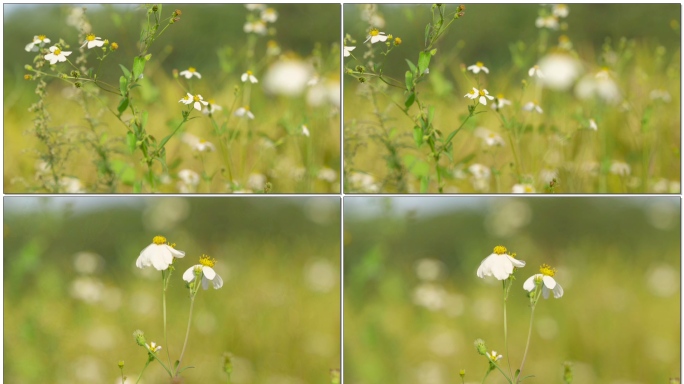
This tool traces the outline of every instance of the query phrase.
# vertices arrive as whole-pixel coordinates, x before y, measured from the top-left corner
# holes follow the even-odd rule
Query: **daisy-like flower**
[[[161,350],[162,348],[162,346],[158,345],[154,342],[150,342],[150,344],[145,343],[145,345],[149,352],[154,353],[155,353]]]
[[[190,79],[194,76],[195,76],[199,79],[201,79],[201,74],[195,70],[197,69],[193,67],[189,67],[188,69],[183,71],[179,73],[180,75],[185,77],[186,79]]]
[[[216,262],[217,261],[206,255],[202,255],[199,259],[199,264],[198,264],[187,269],[183,275],[183,280],[187,282],[192,282],[196,276],[202,276],[202,288],[207,291],[210,280],[212,282],[214,289],[218,289],[222,287],[223,281],[221,277],[215,272],[213,268]]]
[[[52,66],[58,62],[63,62],[67,61],[66,56],[68,56],[73,52],[69,51],[63,51],[59,48],[57,46],[53,46],[49,48],[50,52],[44,56],[45,60],[51,61],[49,62]]]
[[[184,258],[185,252],[177,250],[171,245],[168,244],[166,238],[162,236],[155,236],[152,243],[141,252],[136,262],[136,266],[141,269],[145,267],[152,266],[156,269],[161,271],[167,269],[173,262],[174,257],[177,258]]]
[[[51,40],[44,35],[38,35],[33,38],[32,42],[26,45],[25,49],[27,52],[34,51],[38,51],[38,47],[43,47],[45,44],[50,42]]]
[[[540,65],[534,65],[533,67],[529,69],[528,74],[530,77],[534,77],[536,74],[536,77],[540,78],[544,78],[545,77],[539,66]]]
[[[203,139],[199,139],[195,145],[194,144],[194,149],[200,152],[208,152],[215,151],[215,146],[210,142],[206,141]]]
[[[553,277],[557,271],[546,264],[542,264],[540,268],[541,273],[533,275],[524,282],[523,287],[526,291],[530,292],[534,291],[538,282],[542,283],[542,294],[545,299],[548,299],[550,291],[553,291],[554,298],[559,298],[563,296],[563,288],[557,283]]]
[[[505,99],[503,94],[498,94],[494,102],[491,107],[495,110],[499,110],[505,106],[508,105],[512,105],[511,101],[507,99]]]
[[[352,51],[357,47],[353,46],[344,46],[343,49],[343,53],[344,57],[348,57],[351,55],[351,51]]]
[[[191,170],[187,169],[182,170],[177,173],[179,178],[185,185],[190,186],[196,186],[199,184],[200,180],[200,175],[195,172]]]
[[[489,71],[487,67],[485,67],[483,63],[478,61],[477,63],[466,68],[469,70],[473,72],[474,74],[478,74],[480,71],[484,71],[487,74],[489,74]]]
[[[629,165],[627,163],[618,161],[614,161],[611,165],[610,170],[611,173],[621,176],[629,176],[631,173],[631,169]]]
[[[493,350],[492,351],[491,353],[487,353],[487,356],[494,362],[495,362],[503,358],[503,356],[499,354],[498,356],[497,353],[497,352]]]
[[[206,105],[210,104],[208,102],[204,101],[202,96],[198,94],[193,96],[192,94],[188,93],[178,102],[181,102],[187,105],[192,104],[193,104],[193,107],[199,111],[202,111],[202,105],[206,106]]]
[[[512,188],[512,193],[535,193],[535,188],[530,184],[515,184]]]
[[[267,49],[266,51],[267,55],[271,56],[275,56],[281,54],[281,50],[278,44],[275,40],[269,40],[267,43]]]
[[[303,136],[309,137],[310,135],[310,133],[306,125],[302,125],[302,135],[305,135]]]
[[[560,18],[564,18],[568,16],[569,14],[569,9],[567,5],[565,4],[554,4],[553,7],[552,11],[553,15]]]
[[[486,145],[491,146],[503,146],[505,143],[504,139],[500,135],[485,128],[480,127],[475,130],[475,136],[482,138]]]
[[[214,100],[210,98],[209,102],[208,107],[204,107],[202,111],[203,114],[208,115],[212,114],[213,115],[214,113],[223,109],[221,106],[215,104]]]
[[[250,111],[249,107],[240,107],[235,111],[234,115],[240,117],[246,117],[249,119],[253,119],[255,118],[254,114]]]
[[[277,20],[278,16],[278,13],[272,8],[265,8],[261,13],[261,18],[264,22],[268,22],[273,23]]]
[[[372,28],[369,32],[369,34],[364,42],[365,43],[369,41],[370,39],[371,44],[373,44],[379,42],[385,42],[388,38],[388,37],[384,32],[380,32],[377,28]]]
[[[250,11],[260,10],[264,10],[266,7],[266,5],[264,4],[245,4],[245,7]]]
[[[262,35],[266,35],[268,31],[267,32],[267,28],[266,23],[260,20],[256,20],[256,21],[249,22],[249,21],[245,23],[243,27],[243,31],[246,33],[254,33]]]
[[[479,103],[485,105],[487,104],[487,99],[492,100],[494,99],[494,97],[490,95],[486,89],[483,89],[479,90],[475,88],[473,88],[473,90],[464,96],[474,100],[474,99],[478,99]]]
[[[241,81],[244,82],[248,81],[248,80],[252,83],[258,83],[258,79],[254,76],[251,70],[249,70],[247,71],[241,75]]]
[[[555,30],[557,30],[559,27],[558,17],[552,15],[550,16],[542,17],[538,17],[535,22],[536,27],[539,28],[547,28]]]
[[[527,102],[522,108],[523,110],[528,111],[534,111],[540,114],[544,113],[543,112],[542,108],[535,102]]]
[[[104,41],[102,41],[100,37],[96,37],[95,34],[91,33],[86,36],[86,41],[82,44],[81,48],[85,47],[87,45],[89,50],[95,47],[101,47],[104,45]]]
[[[483,278],[486,276],[493,276],[499,280],[506,280],[513,272],[515,268],[521,268],[525,266],[525,262],[517,259],[507,253],[507,249],[503,246],[495,246],[493,253],[482,261],[477,271],[477,276]]]

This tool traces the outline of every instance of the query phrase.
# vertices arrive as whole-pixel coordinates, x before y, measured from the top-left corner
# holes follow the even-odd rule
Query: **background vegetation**
[[[680,374],[680,198],[563,198],[539,199],[493,198],[345,198],[344,280],[345,298],[345,382],[351,384],[386,382],[420,384],[460,383],[459,369],[466,369],[466,383],[479,383],[488,366],[472,345],[476,338],[484,339],[488,348],[509,358],[515,369],[521,362],[529,324],[529,309],[522,283],[545,262],[557,268],[556,280],[566,291],[561,299],[541,300],[537,307],[531,345],[524,371],[535,376],[525,383],[561,383],[563,361],[574,362],[574,384],[663,383]],[[528,264],[517,272],[508,305],[509,352],[507,356],[503,343],[501,285],[497,280],[476,278],[478,266],[497,244],[505,246]],[[491,384],[506,382],[496,371],[486,381]]]
[[[550,179],[557,178],[552,192],[578,193],[649,192],[678,193],[680,168],[680,4],[651,4],[645,7],[626,6],[622,4],[570,4],[568,17],[559,19],[559,29],[536,28],[535,23],[542,9],[548,16],[552,5],[522,4],[467,4],[464,13],[438,43],[436,53],[430,62],[429,72],[416,87],[427,113],[429,107],[436,109],[432,121],[437,137],[445,138],[459,127],[468,115],[467,106],[473,102],[463,96],[475,87],[487,89],[493,97],[503,97],[513,104],[502,108],[505,122],[490,108],[493,101],[477,110],[486,112],[471,118],[454,138],[451,159],[442,158],[438,165],[446,192],[487,192],[510,193],[515,184],[529,185],[537,192],[548,192]],[[434,162],[424,144],[420,149],[415,143],[414,126],[419,124],[406,117],[419,115],[417,104],[402,112],[408,92],[385,84],[370,74],[361,85],[355,76],[345,75],[344,92],[345,168],[348,192],[435,192],[439,189]],[[344,32],[355,40],[344,43],[357,49],[343,61],[347,70],[356,70],[360,64],[369,73],[381,71],[390,83],[403,85],[408,59],[415,64],[424,45],[425,27],[431,20],[430,5],[377,5],[377,17],[363,18],[366,5],[349,4],[344,7]],[[559,52],[564,59],[572,58],[575,69],[562,68],[556,61],[556,71],[576,72],[570,86],[563,90],[537,87],[538,80],[528,76],[528,70],[544,58]],[[386,58],[377,53],[372,60],[377,69],[373,71],[366,55],[368,48],[363,43],[372,25],[402,41]],[[614,98],[578,96],[579,82],[590,79],[606,68],[615,85]],[[489,172],[486,182],[474,187],[472,164],[485,165]],[[490,146],[477,134],[481,126],[503,139],[503,146]],[[542,115],[521,111],[524,104],[536,100],[544,111]],[[491,71],[477,75],[463,70],[479,61]],[[615,162],[626,164],[631,168],[627,175],[620,175],[612,167]],[[590,118],[599,126],[595,132],[590,129]],[[449,14],[455,10],[455,3],[447,6]],[[567,39],[562,49],[561,36]],[[375,43],[376,50],[385,44]]]
[[[146,66],[140,88],[133,91],[135,98],[149,113],[148,132],[159,140],[171,133],[181,119],[181,111],[186,107],[177,101],[186,94],[171,73],[193,67],[203,75],[201,80],[193,79],[193,90],[224,109],[214,114],[219,126],[227,120],[227,130],[233,143],[230,153],[235,166],[233,181],[240,187],[225,187],[229,180],[215,130],[207,117],[191,121],[166,145],[171,183],[161,188],[161,192],[175,192],[178,171],[186,168],[215,177],[197,188],[198,192],[263,189],[250,186],[250,175],[263,174],[272,185],[271,192],[339,192],[339,83],[339,50],[340,6],[335,4],[278,4],[273,6],[279,16],[266,36],[249,36],[243,30],[248,12],[243,4],[175,4],[164,7],[164,17],[176,8],[182,11],[180,19],[159,38],[151,48],[152,59]],[[3,27],[14,32],[4,40],[4,72],[5,180],[6,192],[42,192],[35,184],[37,163],[46,146],[31,133],[35,116],[27,110],[37,99],[34,82],[24,80],[25,68],[36,54],[25,52],[24,47],[36,34],[45,34],[55,43],[61,36],[78,56],[77,29],[66,23],[75,8],[71,5],[43,5],[15,5],[7,8]],[[90,134],[74,87],[65,82],[52,80],[48,87],[47,108],[51,115],[50,127],[57,132],[70,152],[64,168],[64,176],[78,178],[86,192],[107,192],[97,180],[102,167],[97,156],[85,144]],[[146,18],[144,8],[136,5],[88,5],[86,14],[96,34],[118,44],[120,48],[106,59],[100,71],[103,82],[118,84],[121,73],[120,64],[130,67],[138,53],[137,42]],[[111,148],[111,166],[117,173],[118,192],[132,192],[134,184],[146,170],[138,152],[133,158],[125,145],[126,129],[116,117],[101,106],[116,110],[120,96],[102,92],[89,108],[97,124],[97,139]],[[301,95],[292,97],[264,90],[265,75],[274,63],[282,61],[315,66],[318,85],[306,87]],[[242,106],[246,85],[239,80],[249,61],[258,63],[252,70],[260,82],[251,87],[249,106],[257,118],[248,124],[233,116],[233,111]],[[179,138],[186,132],[213,143],[217,150],[201,157]],[[266,57],[267,42],[273,40],[281,53]],[[247,58],[249,38],[256,38],[254,58]],[[310,137],[301,135],[302,125],[307,125]],[[89,67],[97,64],[90,51]]]
[[[188,347],[183,362],[196,367],[182,373],[187,382],[226,383],[227,378],[223,371],[223,352],[233,353],[233,383],[329,383],[329,369],[340,367],[340,198],[188,199],[174,198],[5,198],[4,239],[4,381],[8,383],[114,383],[119,374],[117,361],[125,360],[125,374],[135,381],[148,355],[134,342],[132,334],[137,328],[144,331],[148,341],[156,341],[178,358],[187,326],[189,302],[181,275],[204,253],[218,259],[216,270],[225,282],[223,288],[198,292]],[[186,252],[185,258],[177,260],[168,295],[169,345],[165,345],[162,337],[160,275],[156,270],[135,268],[135,259],[158,233],[177,244],[177,248]],[[165,371],[155,362],[146,371],[141,383],[169,383]]]

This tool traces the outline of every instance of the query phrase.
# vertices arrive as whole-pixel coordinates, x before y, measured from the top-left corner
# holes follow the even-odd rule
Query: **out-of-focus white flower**
[[[589,127],[589,129],[596,131],[598,130],[598,127],[596,121],[593,119],[589,119],[588,125]]]
[[[559,298],[563,296],[563,288],[556,282],[554,278],[556,270],[545,264],[540,267],[540,274],[536,274],[527,279],[523,284],[523,289],[529,292],[535,291],[537,281],[542,283],[542,295],[547,300],[549,296],[549,292],[553,292],[555,298]]]
[[[266,54],[269,56],[276,56],[280,54],[281,50],[278,44],[275,40],[269,40],[267,43],[267,47]]]
[[[306,95],[307,104],[314,107],[318,107],[327,105],[331,105],[335,108],[339,108],[340,104],[340,84],[339,77],[325,77],[309,88]]]
[[[251,70],[248,70],[248,71],[242,74],[241,79],[242,82],[245,82],[249,80],[252,83],[258,83],[258,79],[254,76]]]
[[[527,102],[522,108],[523,110],[528,111],[534,111],[540,114],[544,113],[543,112],[542,108],[535,102]]]
[[[244,106],[246,107],[241,107],[237,109],[234,113],[235,116],[241,117],[245,117],[249,119],[254,119],[255,117],[253,113],[250,110],[248,106]]]
[[[203,108],[202,113],[206,115],[212,115],[218,111],[220,111],[224,109],[220,106],[215,104],[214,100],[210,98],[208,106]]]
[[[538,78],[544,78],[545,76],[543,72],[541,70],[539,65],[535,65],[528,70],[528,74],[530,77],[534,77],[535,76]]]
[[[487,67],[485,67],[483,63],[478,61],[477,63],[466,68],[469,70],[473,72],[474,74],[478,74],[481,71],[486,72],[484,73],[489,74],[489,71]]]
[[[198,78],[199,79],[201,79],[201,74],[198,72],[197,72],[195,67],[189,67],[188,69],[180,72],[179,75],[183,76],[187,79],[190,79],[194,76]]]
[[[61,190],[67,193],[84,193],[86,192],[82,185],[80,180],[75,177],[64,177],[60,179],[60,184]]]
[[[365,43],[369,41],[370,39],[371,44],[373,44],[379,42],[385,42],[388,38],[388,37],[384,32],[380,32],[377,28],[372,28],[369,32],[369,34],[364,42]]]
[[[613,79],[613,77],[608,69],[602,69],[594,75],[586,75],[578,82],[575,88],[575,93],[577,97],[583,100],[596,96],[611,104],[618,104],[622,99],[617,83]]]
[[[198,151],[199,152],[207,152],[214,151],[216,150],[214,145],[210,142],[206,141],[203,139],[199,139],[197,143],[195,144],[194,149]]]
[[[315,72],[311,64],[302,60],[295,58],[281,58],[269,67],[265,73],[263,79],[264,90],[268,93],[292,97],[300,96],[307,88],[307,84],[314,75]]]
[[[654,183],[653,188],[653,193],[676,193],[676,194],[680,193],[681,184],[677,181],[668,180],[663,177]]]
[[[665,90],[661,89],[656,89],[650,92],[650,96],[651,100],[657,100],[659,99],[666,103],[668,103],[671,101],[671,97],[669,93]]]
[[[318,172],[318,176],[317,177],[322,180],[332,183],[336,181],[337,179],[337,172],[330,168],[324,167]]]
[[[185,184],[189,186],[196,186],[199,184],[200,180],[200,175],[195,172],[191,170],[187,169],[184,169],[180,171],[179,170],[178,175],[179,179]]]
[[[352,51],[357,47],[353,46],[344,46],[343,49],[343,53],[344,57],[348,57],[351,55],[351,51]]]
[[[154,236],[152,244],[142,250],[136,261],[136,266],[141,269],[145,267],[152,266],[159,271],[166,270],[173,262],[173,258],[184,258],[185,252],[176,250],[173,246],[168,244],[166,238],[162,236]]]
[[[245,7],[250,11],[259,11],[267,9],[265,4],[245,4]]]
[[[220,289],[223,285],[223,279],[217,274],[213,268],[215,266],[216,260],[204,255],[202,255],[199,260],[199,264],[191,267],[186,270],[183,275],[183,280],[187,282],[192,282],[196,276],[201,276],[202,286],[205,291],[207,289],[210,281],[215,289]]]
[[[67,61],[66,56],[68,56],[73,52],[69,51],[63,51],[59,48],[56,46],[51,46],[49,49],[50,53],[49,53],[44,56],[45,60],[51,61],[49,62],[52,66],[58,62],[63,62]]]
[[[559,24],[557,16],[551,15],[550,16],[542,17],[541,16],[536,19],[535,24],[537,28],[546,28],[556,30],[559,28]]]
[[[265,8],[261,13],[261,18],[264,22],[268,22],[273,23],[277,20],[278,16],[278,14],[275,9],[271,8]]]
[[[447,293],[441,286],[429,283],[423,283],[415,288],[413,292],[413,302],[417,305],[424,307],[431,311],[436,311],[442,309],[444,306]]]
[[[253,173],[249,175],[247,182],[247,187],[251,189],[252,190],[262,190],[265,188],[267,180],[266,176],[260,173]]]
[[[507,105],[511,105],[512,104],[510,100],[505,99],[503,94],[498,94],[494,102],[491,107],[492,109],[499,110],[505,106]]]
[[[480,138],[484,141],[486,145],[491,146],[502,146],[506,144],[502,137],[498,134],[487,129],[482,127],[478,127],[475,131],[475,135]]]
[[[484,165],[480,164],[472,164],[468,169],[475,179],[487,179],[491,176],[491,172],[490,168]]]
[[[540,180],[547,184],[554,180],[554,179],[558,180],[558,170],[556,169],[547,169],[545,168],[540,171],[539,176]]]
[[[619,161],[615,161],[611,164],[610,171],[610,172],[616,175],[623,176],[629,176],[631,173],[631,169],[629,165],[627,163]]]
[[[569,89],[580,75],[581,64],[576,58],[564,53],[552,53],[542,58],[539,63],[538,67],[539,69],[537,74],[542,80],[542,84],[544,87],[559,91],[564,91]],[[533,67],[530,72],[535,68]]]
[[[91,49],[95,47],[101,47],[104,45],[104,41],[102,41],[100,37],[96,37],[94,33],[90,33],[88,34],[87,34],[85,42],[82,44],[81,48],[85,47],[87,45],[88,49]]]
[[[560,18],[564,18],[568,16],[569,14],[569,9],[567,5],[565,4],[554,4],[552,10],[553,15]]]
[[[253,33],[261,35],[266,35],[268,31],[267,27],[265,22],[261,20],[256,20],[249,22],[251,21],[246,22],[243,27],[243,31],[246,33]]]
[[[50,43],[51,40],[44,35],[38,35],[33,38],[32,42],[28,44],[24,47],[27,52],[34,51],[38,51],[39,47],[42,48],[46,43]]]
[[[535,188],[530,184],[515,184],[512,188],[512,193],[535,193]]]
[[[309,137],[310,135],[310,133],[306,125],[302,125],[301,127],[302,131],[301,132],[303,136]]]
[[[370,193],[375,193],[379,191],[379,185],[375,182],[375,178],[368,174],[358,172],[354,172],[349,175],[348,179],[351,189],[354,191]]]

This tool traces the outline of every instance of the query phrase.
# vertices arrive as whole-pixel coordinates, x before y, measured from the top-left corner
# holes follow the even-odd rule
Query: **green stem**
[[[530,325],[529,327],[528,336],[526,344],[525,350],[518,374],[515,382],[519,382],[518,378],[521,376],[524,365],[529,348],[531,337],[533,322],[533,321],[535,306],[533,305],[531,309]]]
[[[484,384],[485,381],[491,371],[492,370],[488,368],[481,382],[481,384]]]
[[[506,356],[509,370],[509,374],[512,378],[510,359],[510,355],[508,350],[507,335],[507,305],[506,282],[508,279],[503,281],[504,295],[503,309],[504,325],[504,337]]]
[[[149,359],[148,359],[145,365],[139,375],[138,379],[136,380],[136,384],[139,382],[145,370],[148,366],[150,363]],[[122,384],[124,383],[123,376],[123,370],[122,373]]]
[[[188,324],[186,332],[185,339],[182,351],[179,359],[178,362],[177,368],[180,368],[181,364],[187,344],[191,325],[192,314],[194,303],[194,296],[192,296],[191,299],[191,303],[190,307],[189,314]],[[195,284],[199,284],[199,281],[196,281]],[[176,375],[177,377],[178,373],[176,370]]]
[[[167,335],[167,321],[166,300],[167,279],[170,277],[165,275],[165,271],[162,271],[162,276],[163,288],[162,292],[163,306],[163,328],[165,343],[165,347],[169,364],[171,367],[171,361],[170,356],[169,345]]]

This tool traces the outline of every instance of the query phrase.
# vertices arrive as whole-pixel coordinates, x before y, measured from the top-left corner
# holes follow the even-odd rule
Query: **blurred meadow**
[[[681,215],[680,198],[559,198],[544,199],[500,198],[420,198],[346,197],[344,220],[344,371],[346,384],[382,383],[433,384],[461,383],[460,370],[465,369],[465,383],[480,383],[489,363],[476,352],[473,343],[478,338],[485,340],[487,348],[504,356],[499,362],[508,371],[507,358],[514,372],[520,365],[527,338],[530,318],[529,301],[521,285],[545,263],[557,268],[555,280],[565,291],[561,298],[540,299],[535,310],[533,333],[523,375],[535,375],[524,383],[563,383],[564,361],[572,362],[573,384],[625,384],[678,383],[681,367],[681,289]],[[478,278],[475,271],[496,245],[505,246],[528,264],[516,271],[508,302],[508,352],[504,349],[502,285],[495,277]],[[507,383],[498,371],[491,372],[485,383]]]
[[[118,362],[123,359],[128,383],[134,383],[148,358],[145,350],[137,345],[132,335],[137,328],[144,331],[147,340],[161,344],[164,362],[167,349],[174,360],[179,356],[188,322],[189,298],[181,276],[203,253],[217,259],[215,269],[225,282],[221,289],[200,290],[194,302],[192,325],[183,364],[196,367],[182,372],[186,383],[228,383],[228,376],[223,372],[225,352],[232,354],[232,383],[304,384],[330,382],[330,370],[340,367],[340,200],[336,197],[278,198],[107,198],[91,197],[69,198],[5,197],[4,208],[4,382],[13,384],[34,383],[121,383]],[[167,295],[168,345],[163,340],[160,272],[152,268],[136,269],[136,258],[156,235],[164,235],[187,255],[176,261]],[[148,367],[140,383],[170,383],[166,372],[155,362]]]
[[[346,4],[344,8],[344,141],[345,192],[356,193],[680,193],[680,107],[681,51],[680,4],[650,4],[638,7],[621,4],[506,4],[380,5]]]
[[[340,61],[339,38],[341,11],[340,4],[289,4],[261,5],[227,4],[114,5],[33,5],[5,5],[4,29],[11,32],[4,37],[4,177],[5,193],[76,193],[185,192],[284,193],[334,193],[340,191]],[[53,46],[70,54],[51,66],[45,57]],[[93,46],[80,47],[93,32]],[[43,34],[50,43],[31,43]]]

